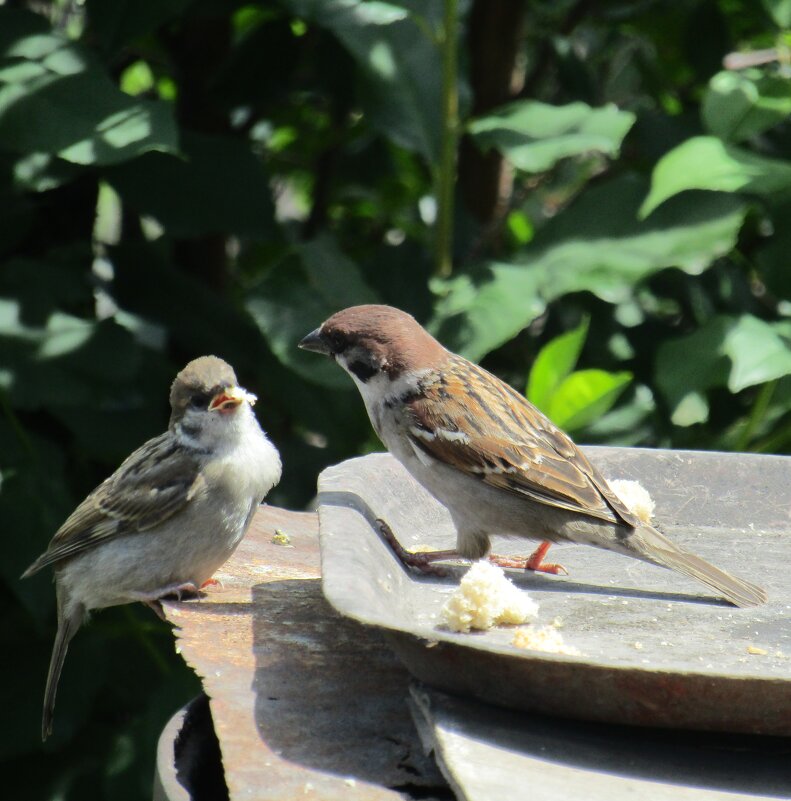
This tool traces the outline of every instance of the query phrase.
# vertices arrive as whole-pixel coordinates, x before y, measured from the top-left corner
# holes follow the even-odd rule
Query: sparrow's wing
[[[127,458],[117,470],[88,496],[75,510],[55,534],[46,552],[25,573],[30,575],[43,567],[91,548],[113,537],[145,531],[158,525],[183,508],[204,485],[199,457],[181,447],[169,432],[149,441]]]
[[[571,440],[535,407],[509,386],[481,368],[454,356],[449,367],[434,380],[425,382],[419,395],[406,399],[409,433],[413,448],[503,490],[528,497],[537,502],[612,522],[622,522],[635,527],[642,525],[638,519],[610,489],[605,479]]]

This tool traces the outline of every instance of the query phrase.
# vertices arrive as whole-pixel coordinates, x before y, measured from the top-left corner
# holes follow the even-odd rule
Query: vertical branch
[[[441,39],[442,57],[442,123],[440,160],[436,182],[437,211],[435,253],[435,272],[441,277],[449,277],[452,272],[453,226],[455,180],[456,176],[456,154],[458,131],[458,90],[457,85],[458,7],[457,0],[445,0],[443,26]]]

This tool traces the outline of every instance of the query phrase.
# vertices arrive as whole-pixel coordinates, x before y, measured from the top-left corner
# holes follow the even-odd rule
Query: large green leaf
[[[176,152],[178,143],[172,106],[163,102],[131,98],[114,85],[105,71],[82,48],[55,34],[29,33],[31,25],[27,16],[7,15],[6,9],[0,8],[0,28],[7,24],[0,45],[0,147],[21,154],[37,153],[55,155],[74,164],[115,164],[151,150]]]
[[[596,109],[580,101],[562,106],[555,106],[537,101],[527,100],[510,104],[470,123],[467,128],[479,146],[484,150],[495,149],[504,154],[517,168],[529,172],[540,172],[549,169],[560,159],[589,152],[599,152],[611,156],[617,155],[623,139],[637,118],[631,112],[621,111],[612,103]]]
[[[640,209],[640,216],[646,217],[669,198],[686,190],[699,189],[726,192],[743,192],[761,195],[768,195],[789,190],[791,186],[791,163],[783,160],[758,156],[747,151],[727,144],[715,137],[693,137],[671,151],[659,160],[653,171],[651,189]]]
[[[545,304],[540,295],[541,272],[525,267],[493,262],[471,275],[461,275],[447,281],[434,281],[433,287],[440,297],[435,307],[435,314],[429,326],[445,345],[474,361],[478,361],[489,352],[512,338],[544,310]]]
[[[332,240],[323,238],[297,247],[291,255],[270,269],[263,281],[247,298],[247,308],[269,343],[272,350],[281,362],[312,382],[339,388],[350,388],[349,379],[336,365],[314,354],[299,350],[297,344],[303,337],[336,311],[351,305],[377,302],[376,296],[363,280],[355,264],[342,254]]]
[[[791,27],[791,0],[762,0],[763,5],[778,27],[782,29],[787,29]]]
[[[331,31],[355,59],[361,71],[360,95],[364,111],[370,124],[398,145],[420,153],[433,163],[438,161],[441,124],[441,70],[440,55],[434,40],[422,17],[412,16],[403,6],[382,2],[362,2],[358,0],[284,0],[286,6],[296,14]]]
[[[735,317],[721,315],[713,318],[697,331],[687,336],[665,342],[659,348],[656,364],[656,382],[672,408],[672,421],[678,425],[687,426],[708,420],[708,403],[705,396],[707,390],[717,387],[727,387],[732,393],[791,374],[791,343],[784,328],[763,321],[751,315]]]
[[[557,388],[550,400],[547,414],[559,427],[573,431],[590,424],[611,409],[620,395],[632,380],[632,374],[628,372],[613,373],[597,369],[588,369],[574,372],[565,378]]]
[[[560,384],[573,372],[588,334],[589,320],[586,318],[578,327],[553,339],[541,348],[530,370],[526,394],[529,400],[545,413],[549,408],[551,400]]]
[[[724,71],[713,76],[703,100],[701,112],[704,124],[711,133],[722,139],[739,142],[756,135],[786,120],[791,112],[791,83],[787,78],[773,75],[768,75],[758,70]]]
[[[770,324],[751,315],[741,315],[728,332],[724,342],[723,352],[731,361],[731,369],[728,380],[728,387],[731,392],[738,392],[745,388],[770,381],[791,374],[791,342],[786,331],[781,324]]]
[[[154,216],[173,236],[191,236],[220,232],[261,239],[272,234],[274,210],[268,177],[260,160],[251,151],[244,139],[227,136],[185,133],[183,137],[183,157],[160,153],[145,154],[138,159],[107,171],[108,180],[127,204],[139,212]]]
[[[663,268],[676,267],[693,274],[701,273],[717,258],[731,251],[734,246],[746,212],[744,203],[737,197],[700,193],[675,199],[645,221],[637,220],[637,211],[646,187],[642,178],[626,175],[589,189],[571,206],[551,220],[517,257],[518,262],[542,274],[540,289],[545,300],[553,300],[567,293],[588,290],[611,304],[629,299],[635,284]]]

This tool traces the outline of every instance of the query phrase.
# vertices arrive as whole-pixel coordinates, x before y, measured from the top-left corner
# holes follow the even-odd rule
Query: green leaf
[[[85,51],[60,36],[52,34],[26,35],[27,22],[18,25],[19,18],[11,15],[12,27],[20,31],[17,38],[8,37],[0,54],[0,147],[16,153],[56,155],[69,162],[82,165],[115,164],[151,150],[175,152],[178,146],[176,125],[172,106],[163,102],[132,98],[120,91]],[[0,28],[5,16],[0,8]]]
[[[791,114],[791,82],[785,77],[765,74],[758,70],[724,71],[713,76],[703,100],[701,113],[704,124],[711,133],[722,139],[739,142],[757,135],[782,122]]]
[[[572,431],[582,428],[597,419],[611,409],[620,395],[632,380],[632,374],[628,372],[612,373],[597,369],[589,369],[575,372],[567,376],[560,384],[551,398],[547,414],[559,427]]]
[[[779,28],[784,29],[791,28],[791,0],[762,0],[764,7]]]
[[[704,395],[708,389],[727,386],[732,393],[791,374],[791,347],[787,331],[778,324],[767,323],[751,315],[735,317],[721,315],[713,318],[693,334],[663,343],[658,350],[656,365],[656,382],[671,407],[673,424],[686,426],[708,420],[708,404]]]
[[[548,222],[531,243],[515,257],[515,261],[541,274],[539,290],[545,300],[550,301],[569,293],[587,290],[611,304],[630,300],[634,285],[664,268],[676,267],[692,274],[701,274],[715,259],[733,250],[746,212],[744,202],[733,196],[698,193],[674,199],[645,221],[639,221],[636,216],[646,185],[642,178],[626,175],[588,189],[569,207]]]
[[[377,297],[363,280],[355,264],[342,254],[330,238],[320,238],[295,248],[293,254],[270,269],[263,281],[248,297],[246,307],[266,338],[273,352],[282,363],[312,382],[332,387],[346,389],[350,386],[348,377],[329,360],[298,350],[297,343],[308,333],[337,311],[352,305],[377,302]]]
[[[296,15],[330,30],[356,61],[361,71],[360,98],[367,121],[382,134],[398,145],[421,154],[432,163],[438,162],[441,122],[441,67],[439,50],[422,18],[410,15],[407,10],[396,4],[355,0],[285,0],[285,4]]]
[[[551,399],[564,379],[570,375],[577,363],[588,333],[589,318],[585,318],[578,327],[555,338],[546,344],[539,352],[530,370],[526,394],[528,399],[544,412],[549,408]]]
[[[728,381],[728,387],[731,392],[738,392],[748,387],[764,383],[791,374],[791,341],[780,333],[785,330],[777,324],[770,324],[751,315],[742,315],[726,334],[722,352],[731,360],[732,365]]]
[[[461,275],[447,281],[434,280],[431,287],[440,297],[435,306],[435,313],[429,325],[430,330],[447,346],[474,361],[478,361],[489,352],[511,339],[545,310],[545,304],[539,294],[541,275],[539,271],[525,267],[492,262],[470,275]]]
[[[693,137],[671,151],[660,159],[653,171],[651,189],[640,210],[640,215],[643,219],[669,198],[679,193],[692,189],[699,189],[726,192],[743,192],[764,195],[768,195],[788,190],[791,185],[791,164],[786,161],[755,155],[745,150],[729,145],[714,137]]]
[[[671,409],[671,420],[675,425],[686,426],[707,421],[709,409],[705,396],[706,389],[726,385],[729,372],[729,363],[722,350],[725,337],[733,322],[731,318],[720,316],[714,318],[692,334],[662,343],[658,349],[655,368],[655,380]]]
[[[260,239],[272,235],[274,210],[268,176],[261,162],[243,139],[227,136],[185,133],[183,137],[183,158],[164,153],[148,153],[132,162],[118,166],[106,172],[107,179],[126,203],[139,212],[153,216],[174,236],[193,236],[220,232]]]
[[[590,152],[597,152],[616,157],[623,139],[637,118],[631,112],[621,111],[612,103],[595,109],[580,101],[562,106],[555,106],[537,101],[526,100],[510,104],[470,123],[467,128],[482,150],[497,149],[517,168],[529,172],[541,172],[550,168],[561,159]]]

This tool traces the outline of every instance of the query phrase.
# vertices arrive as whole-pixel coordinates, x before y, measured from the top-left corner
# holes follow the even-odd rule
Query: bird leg
[[[556,563],[543,563],[543,560],[547,553],[552,543],[548,541],[543,541],[529,557],[514,557],[491,554],[489,560],[501,567],[515,568],[547,573],[555,575],[568,575],[568,571],[563,565]]]
[[[166,586],[150,592],[135,592],[129,594],[130,600],[136,600],[141,602],[150,608],[162,620],[166,620],[161,604],[161,599],[171,596],[175,596],[179,602],[182,600],[184,595],[193,595],[200,594],[200,589],[193,582],[185,582],[187,583],[174,584]]]
[[[439,561],[464,559],[456,550],[443,550],[415,553],[404,548],[397,539],[388,523],[381,519],[377,519],[376,523],[383,538],[388,544],[396,556],[403,565],[423,573],[439,576],[447,576],[449,571],[433,563]]]

